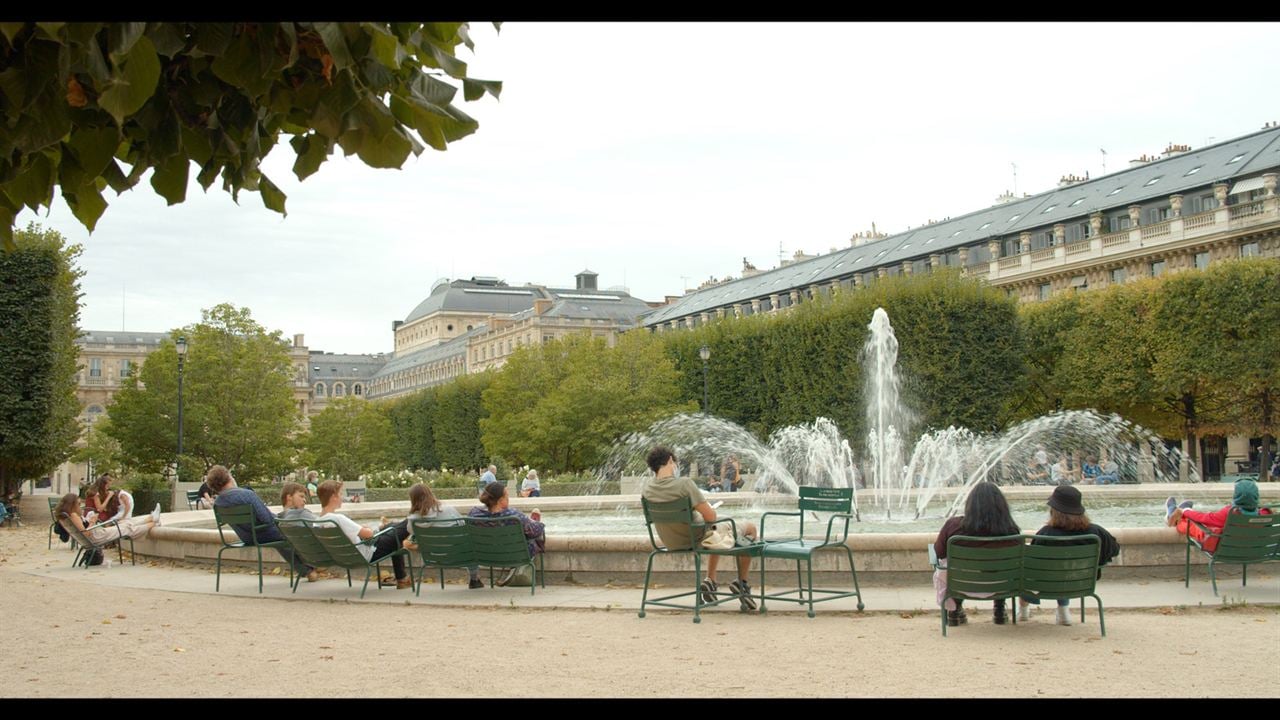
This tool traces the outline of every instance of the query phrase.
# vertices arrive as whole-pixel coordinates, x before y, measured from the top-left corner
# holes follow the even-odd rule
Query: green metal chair
[[[1085,597],[1092,597],[1098,605],[1101,634],[1105,638],[1105,621],[1103,605],[1096,591],[1099,568],[1100,539],[1095,535],[1086,534],[1074,536],[1028,536],[1032,542],[1023,549],[1022,591],[1021,596],[1049,600],[1081,598],[1081,623],[1085,621]]]
[[[214,507],[214,514],[222,546],[217,554],[215,592],[220,591],[221,554],[229,549],[243,548],[251,546],[257,548],[257,556],[259,583],[259,593],[263,592],[262,548],[289,548],[289,543],[285,540],[271,541],[263,543],[258,540],[258,532],[274,527],[274,524],[256,524],[252,505],[239,505],[230,507]],[[223,528],[229,525],[248,527],[253,543],[244,543],[232,529],[233,537],[238,538],[233,542],[228,542]],[[289,562],[290,584],[293,585],[293,565]]]
[[[364,597],[370,577],[370,570],[376,570],[380,579],[380,565],[397,555],[404,555],[409,561],[409,578],[413,576],[412,556],[407,550],[400,548],[393,552],[376,560],[368,560],[359,550],[357,544],[351,542],[343,530],[332,520],[313,521],[305,520],[302,522],[312,533],[317,542],[327,551],[335,565],[349,570],[356,569],[365,569],[365,578],[360,597]],[[359,544],[372,545],[382,534],[394,532],[394,527],[388,527],[366,540]],[[377,588],[382,589],[380,580]]]
[[[525,536],[523,526],[519,518],[513,516],[496,518],[465,518],[478,565],[489,568],[490,587],[494,587],[494,568],[518,568],[526,565],[530,567],[533,580],[530,584],[531,596],[540,578],[545,590],[544,553],[531,554],[529,548],[529,538]]]
[[[864,610],[851,550],[846,544],[852,513],[853,488],[826,488],[801,486],[799,490],[798,512],[767,512],[761,517],[760,540],[763,544],[761,550],[760,576],[761,594],[760,612],[766,612],[766,600],[809,604],[808,617],[815,617],[814,603],[849,597],[858,597],[857,610]],[[825,549],[845,553],[849,561],[854,591],[817,589],[813,585],[812,561],[814,553]],[[766,592],[766,564],[769,557],[796,561],[797,589],[771,595]],[[792,539],[768,540],[765,534],[765,524],[769,516],[798,516],[800,520],[798,536]],[[821,542],[804,537],[805,516],[811,512],[833,512],[827,523],[826,534]],[[837,538],[833,537],[834,523],[843,519],[843,529]],[[806,588],[802,574],[802,566],[807,566],[808,587],[806,600]],[[816,593],[821,593],[826,597],[814,598]]]
[[[305,524],[305,520],[300,519],[292,520],[282,520],[276,519],[276,524],[282,534],[296,553],[300,556],[305,563],[316,568],[337,566],[338,564]],[[292,592],[296,593],[296,590],[302,579],[302,575],[295,575],[292,581]],[[353,586],[350,571],[347,568],[347,578],[349,587]]]
[[[420,596],[421,586],[426,572],[431,568],[438,569],[441,589],[445,588],[444,569],[473,567],[480,565],[470,529],[465,519],[450,519],[433,520],[413,519],[410,523],[408,529],[413,541],[417,545],[422,563],[415,587],[415,594]]]
[[[58,525],[58,519],[55,515],[57,505],[61,502],[61,497],[52,497],[48,499],[51,522],[48,533],[48,549],[52,548],[52,538]],[[77,549],[78,543],[74,535],[71,535],[70,543],[72,550]]]
[[[1205,533],[1205,540],[1198,540],[1187,535],[1184,586],[1189,587],[1191,549],[1193,545],[1209,558],[1209,569],[1214,595],[1218,596],[1215,567],[1218,563],[1237,564],[1242,565],[1242,587],[1247,585],[1247,568],[1249,564],[1280,562],[1280,515],[1276,506],[1266,507],[1272,514],[1252,516],[1231,512],[1221,533],[1217,533],[1201,523],[1189,520]],[[1219,538],[1216,547],[1211,550],[1205,548],[1210,537]]]
[[[119,527],[118,520],[100,524],[101,527],[114,527],[116,535],[97,543],[85,532],[78,531],[70,522],[67,514],[63,513],[61,518],[68,521],[64,525],[73,542],[79,546],[73,560],[72,567],[79,565],[82,559],[87,559],[89,555],[96,551],[102,551],[113,543],[117,546],[119,562],[123,565],[122,546],[126,540],[130,545],[131,557],[131,564],[136,565],[136,556],[134,552],[133,537],[123,534]]]
[[[193,511],[197,509],[196,503],[200,496],[198,490],[196,491],[186,491],[186,498],[188,503],[189,509]]]
[[[688,497],[669,502],[655,503],[642,497],[642,506],[649,537],[653,551],[649,553],[639,618],[644,618],[646,604],[694,611],[693,623],[700,623],[700,609],[738,599],[732,592],[718,591],[714,594],[718,599],[709,603],[702,601],[700,586],[702,582],[702,556],[707,555],[724,555],[736,557],[747,555],[759,557],[761,545],[757,544],[725,550],[712,550],[701,547],[700,542],[705,527],[704,523],[695,523],[692,517],[692,500]],[[654,558],[660,555],[676,555],[691,554],[694,562],[694,578],[693,591],[674,594],[649,600],[648,595]],[[685,549],[671,549],[659,544],[654,531],[654,523],[682,525],[687,529],[690,547]],[[731,518],[719,517],[715,523],[729,522],[734,537],[737,537],[736,522]],[[694,597],[694,605],[669,602],[690,596]]]
[[[947,544],[947,583],[941,609],[942,634],[947,636],[947,618],[945,601],[948,597],[963,600],[990,600],[1015,598],[1022,594],[1022,560],[1024,549],[1024,540],[1022,535],[991,537],[957,536],[950,537]],[[1013,543],[1003,547],[991,547],[998,543]],[[1017,613],[1012,612],[1012,618],[1016,625]]]

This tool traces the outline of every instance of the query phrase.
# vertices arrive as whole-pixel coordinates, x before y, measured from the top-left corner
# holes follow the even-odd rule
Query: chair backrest
[[[949,596],[966,598],[1009,597],[1019,594],[1022,575],[1022,560],[1024,548],[1022,535],[993,537],[953,536],[947,542],[947,588]],[[1013,543],[1008,545],[992,547],[992,544]]]
[[[55,514],[57,506],[61,503],[61,498],[56,498],[52,497],[48,498],[49,510],[52,522],[57,522],[58,518]]]
[[[333,520],[309,521],[303,521],[303,523],[309,528],[317,542],[329,553],[334,565],[348,569],[368,567],[369,561]]]
[[[692,518],[692,499],[687,497],[665,502],[652,502],[642,496],[642,507],[648,532],[652,546],[657,550],[660,546],[654,535],[654,524],[662,524],[683,525],[688,528],[689,546],[694,547],[698,546],[694,536],[694,522]]]
[[[224,534],[224,526],[230,525],[247,527],[254,544],[258,544],[257,533],[259,526],[255,525],[255,519],[252,505],[241,505],[222,507],[215,506],[213,510],[218,527],[220,538],[224,544],[229,544]],[[238,534],[235,540],[239,540]]]
[[[186,496],[189,507],[193,507],[196,502],[200,496],[198,491],[186,491]]]
[[[458,567],[476,564],[476,552],[470,529],[464,519],[415,519],[411,521],[408,529],[419,549],[424,565],[435,565],[449,567]]]
[[[1023,590],[1038,597],[1049,599],[1082,597],[1093,594],[1095,590],[1099,566],[1100,540],[1095,534],[1086,534],[1074,536],[1033,536],[1031,544],[1023,548]]]
[[[798,507],[800,514],[800,524],[799,537],[804,537],[804,525],[806,512],[825,512],[851,514],[852,508],[853,488],[833,488],[806,486],[801,486],[797,489],[799,494]],[[847,534],[847,520],[846,522],[846,536]]]
[[[306,520],[277,520],[277,526],[284,537],[309,565],[316,566],[327,566],[336,564],[332,557],[322,544],[316,539],[310,528],[306,527]]]
[[[530,562],[531,558],[527,539],[524,534],[523,526],[519,518],[514,516],[499,518],[465,518],[477,559],[486,564],[502,566],[514,566]]]
[[[74,541],[82,547],[91,548],[95,548],[108,543],[94,543],[87,535],[76,528],[74,524],[70,522],[68,513],[63,512],[59,518],[63,527]]]
[[[1229,514],[1222,534],[1214,554],[1215,561],[1228,563],[1239,562],[1280,561],[1280,515],[1275,508],[1269,508],[1272,514],[1252,516],[1236,512]]]

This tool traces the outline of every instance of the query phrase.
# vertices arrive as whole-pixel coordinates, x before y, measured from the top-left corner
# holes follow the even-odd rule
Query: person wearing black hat
[[[1049,536],[1069,536],[1089,534],[1096,535],[1100,539],[1099,566],[1104,565],[1117,555],[1120,549],[1117,541],[1105,528],[1091,523],[1084,509],[1080,490],[1071,486],[1057,486],[1047,502],[1049,509],[1049,522],[1038,531],[1036,535]],[[1068,599],[1057,599],[1056,623],[1060,625],[1071,625]],[[1030,620],[1031,604],[1039,605],[1039,599],[1024,597],[1019,600],[1019,620]]]

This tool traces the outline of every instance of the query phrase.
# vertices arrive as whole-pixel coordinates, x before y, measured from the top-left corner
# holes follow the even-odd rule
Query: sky
[[[1118,170],[1173,143],[1199,147],[1253,132],[1280,117],[1272,70],[1280,25],[1259,23],[1141,23],[540,23],[472,24],[475,53],[460,49],[472,77],[503,81],[502,97],[457,104],[481,123],[478,131],[440,153],[429,148],[398,170],[374,170],[338,151],[304,183],[292,175],[293,151],[283,139],[263,163],[263,170],[288,196],[286,218],[263,208],[259,194],[242,191],[238,206],[216,181],[206,195],[192,178],[185,203],[168,208],[145,180],[110,203],[91,236],[58,198],[50,212],[20,214],[18,226],[34,220],[82,244],[82,329],[164,331],[200,321],[200,310],[225,302],[250,308],[256,321],[289,337],[302,332],[310,349],[344,353],[391,352],[393,320],[406,318],[438,279],[494,275],[510,283],[571,287],[582,269],[596,271],[601,289],[624,285],[634,296],[657,302],[713,277],[740,276],[743,258],[765,270],[799,250],[813,255],[848,246],[851,234],[874,227],[889,234],[990,206],[1001,192],[1036,193],[1053,188],[1064,174],[1100,176]]]

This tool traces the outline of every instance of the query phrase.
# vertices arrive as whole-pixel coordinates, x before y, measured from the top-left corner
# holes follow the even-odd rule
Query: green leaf
[[[132,49],[124,59],[122,70],[116,75],[114,84],[99,96],[99,105],[113,116],[120,125],[124,125],[124,119],[139,110],[154,93],[159,77],[161,68],[154,47],[148,38],[140,36],[132,45]]]
[[[431,55],[435,60],[440,68],[444,69],[446,73],[455,78],[461,78],[465,77],[467,71],[467,67],[466,63],[462,62],[445,50],[431,44],[430,49]]]
[[[202,166],[209,160],[212,154],[212,149],[204,131],[198,128],[188,128],[184,124],[181,128],[180,133],[183,147],[191,159]]]
[[[42,205],[48,206],[51,202],[54,176],[54,167],[46,153],[38,153],[31,156],[27,166],[21,170],[13,180],[0,186],[13,202],[24,205],[35,211]]]
[[[233,23],[196,23],[196,48],[205,54],[215,56],[221,55],[232,41],[233,33]]]
[[[53,22],[37,22],[36,24],[41,30],[45,32],[49,39],[60,41],[59,35],[61,30],[67,23]]]
[[[217,177],[221,168],[221,162],[212,159],[205,164],[197,176],[197,180],[206,192],[208,188]]]
[[[259,183],[259,190],[261,194],[264,206],[287,217],[287,213],[285,207],[286,195],[272,182],[265,175],[261,175]]]
[[[433,77],[419,72],[407,83],[411,96],[431,104],[443,106],[449,104],[457,94],[457,88]]]
[[[321,22],[315,24],[315,29],[320,35],[333,60],[336,67],[341,70],[349,67],[354,63],[346,43],[340,24],[335,22]]]
[[[118,60],[129,54],[138,39],[142,37],[147,24],[143,22],[119,22],[109,24],[108,31],[108,51],[113,60]]]
[[[232,85],[246,90],[252,99],[264,94],[271,86],[272,78],[265,73],[256,47],[257,41],[251,39],[247,32],[239,36],[222,55],[215,59],[210,68],[217,77]]]
[[[96,178],[102,173],[120,145],[120,134],[117,128],[108,126],[101,128],[80,128],[73,131],[67,143],[76,157],[81,167],[90,178]]]
[[[292,139],[291,143],[298,156],[293,167],[293,171],[300,181],[304,180],[312,174],[316,172],[327,157],[331,149],[331,144],[318,134],[308,136],[298,136]]]
[[[73,214],[91,234],[95,228],[96,223],[106,209],[107,204],[94,184],[90,183],[78,189],[74,194],[68,192],[64,187],[63,195]]]
[[[11,67],[0,73],[0,92],[8,101],[12,108],[20,110],[25,108],[26,92],[26,73],[21,68]]]
[[[0,208],[0,246],[2,246],[4,251],[9,252],[16,250],[16,246],[13,236],[13,230],[14,214],[6,209]]]
[[[152,41],[158,54],[168,58],[173,58],[186,47],[186,39],[180,32],[174,23],[162,22],[160,23],[152,23],[153,27],[149,28],[145,35]]]
[[[103,171],[101,176],[116,193],[120,194],[128,190],[131,186],[119,165],[111,158]]]
[[[384,66],[390,69],[395,70],[399,68],[404,55],[400,42],[393,34],[373,23],[362,23],[369,29],[372,40],[371,47],[371,56]]]
[[[473,101],[479,99],[486,92],[498,99],[503,84],[499,81],[490,81],[467,78],[463,79],[465,101]]]
[[[168,205],[172,206],[184,201],[189,178],[189,159],[183,154],[179,153],[170,157],[157,165],[151,179],[151,185],[156,192],[166,199]]]

